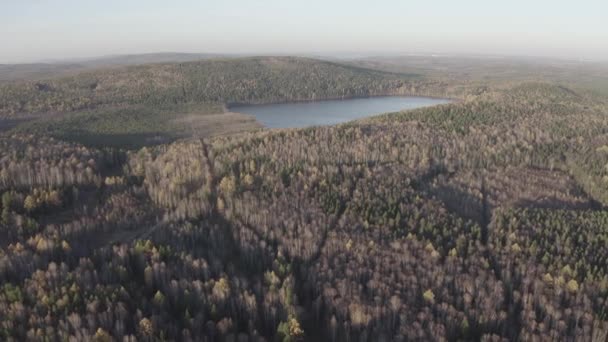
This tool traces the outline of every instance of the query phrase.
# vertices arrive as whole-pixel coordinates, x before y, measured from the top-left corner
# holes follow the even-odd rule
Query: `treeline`
[[[0,137],[0,191],[15,188],[31,188],[39,186],[46,187],[59,187],[75,185],[89,185],[101,182],[100,170],[110,167],[116,161],[117,155],[56,140],[52,138],[40,137],[32,135],[12,135],[7,137]]]

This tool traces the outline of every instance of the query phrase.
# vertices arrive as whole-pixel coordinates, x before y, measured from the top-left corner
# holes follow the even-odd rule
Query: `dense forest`
[[[93,71],[59,79],[23,81],[0,85],[0,114],[6,116],[22,115],[26,113],[57,112],[139,104],[160,105],[187,103],[261,103],[291,101],[300,101],[363,96],[403,94],[425,94],[430,87],[437,88],[444,85],[430,85],[415,81],[417,77],[394,74],[310,59],[286,57],[261,57],[241,59],[215,59],[192,62],[142,65]]]
[[[129,67],[127,72],[101,72],[48,81],[12,83],[0,89],[2,113],[8,117],[74,111],[119,105],[220,105],[233,102],[265,102],[397,93],[459,97],[459,102],[380,116],[335,126],[253,131],[214,137],[193,137],[138,148],[83,144],[78,141],[43,133],[48,121],[40,121],[36,132],[20,126],[0,134],[0,340],[185,341],[608,341],[608,98],[555,83],[511,81],[501,87],[439,83],[410,75],[389,74],[303,59],[259,59],[225,60]]]
[[[292,101],[308,101],[384,95],[422,95],[451,96],[462,93],[460,86],[453,86],[441,81],[424,79],[418,75],[395,74],[311,59],[291,57],[261,57],[257,58],[239,58],[211,59],[191,62],[150,64],[118,67],[89,71],[71,76],[38,80],[25,80],[0,84],[0,130],[5,126],[19,126],[20,132],[49,135],[66,140],[74,140],[89,146],[137,147],[168,142],[193,135],[189,130],[194,119],[199,132],[205,131],[204,126],[217,126],[204,136],[253,130],[257,126],[242,116],[233,117],[213,115],[225,112],[231,104],[246,103],[268,103]]]

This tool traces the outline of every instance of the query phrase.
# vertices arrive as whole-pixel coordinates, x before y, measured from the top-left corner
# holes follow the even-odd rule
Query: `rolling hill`
[[[4,116],[14,116],[22,113],[61,112],[112,106],[141,104],[152,105],[167,105],[183,103],[250,103],[316,100],[334,98],[410,93],[423,94],[429,86],[415,87],[416,78],[410,80],[401,75],[387,73],[310,59],[286,57],[262,57],[239,59],[218,59],[194,62],[144,65],[82,73],[75,76],[42,81],[18,82],[0,86],[0,114]]]
[[[61,118],[37,121],[37,130],[9,130],[0,136],[0,339],[104,340],[381,341],[471,341],[558,340],[605,341],[608,335],[608,167],[608,100],[595,94],[550,82],[493,82],[472,87],[458,83],[439,83],[324,62],[292,58],[254,58],[126,68],[117,73],[101,71],[47,82],[10,85],[25,88],[23,109],[48,111],[41,115],[52,116],[52,94],[72,104],[81,96],[95,109],[83,112],[78,105],[66,106]],[[278,130],[258,130],[216,137],[194,137],[133,149],[86,146],[70,140],[47,136],[70,121],[76,129],[96,120],[126,122],[134,116],[142,120],[164,116],[162,106],[185,111],[235,101],[263,102],[341,96],[347,89],[349,96],[387,92],[461,92],[460,100],[449,104],[390,114],[334,126]],[[148,110],[153,107],[161,111],[151,116]],[[125,112],[111,112],[114,105]],[[84,129],[83,136],[96,137]]]
[[[41,133],[94,145],[139,146],[169,141],[193,134],[206,136],[240,131],[259,127],[250,117],[241,115],[221,115],[230,103],[264,103],[294,101],[302,101],[382,95],[442,95],[450,92],[450,88],[440,82],[427,82],[421,77],[383,72],[312,59],[291,57],[258,57],[234,59],[213,59],[193,62],[150,64],[97,70],[64,77],[42,80],[13,82],[0,86],[0,127],[13,128],[16,124],[19,131]],[[192,133],[193,126],[201,128]]]

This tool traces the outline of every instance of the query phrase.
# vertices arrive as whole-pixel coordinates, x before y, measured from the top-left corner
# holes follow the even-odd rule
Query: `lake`
[[[376,97],[335,100],[259,105],[239,105],[230,107],[230,111],[252,115],[264,126],[270,128],[296,128],[320,125],[331,125],[341,123],[385,113],[431,106],[441,104],[450,103],[452,100],[435,98],[404,96],[385,96]]]

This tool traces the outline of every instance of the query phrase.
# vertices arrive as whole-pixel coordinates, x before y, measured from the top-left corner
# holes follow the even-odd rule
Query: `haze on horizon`
[[[506,2],[492,2],[477,0],[420,2],[392,0],[367,1],[352,0],[292,2],[273,0],[254,2],[242,0],[210,1],[183,0],[170,2],[158,0],[108,0],[100,1],[54,0],[5,0],[0,6],[0,34],[3,46],[0,52],[0,63],[25,63],[57,59],[85,58],[108,55],[147,53],[163,51],[238,54],[398,54],[421,53],[510,55],[555,57],[573,59],[608,60],[608,26],[605,22],[608,4],[605,0],[582,0],[577,2],[542,0],[535,1],[517,0]]]

